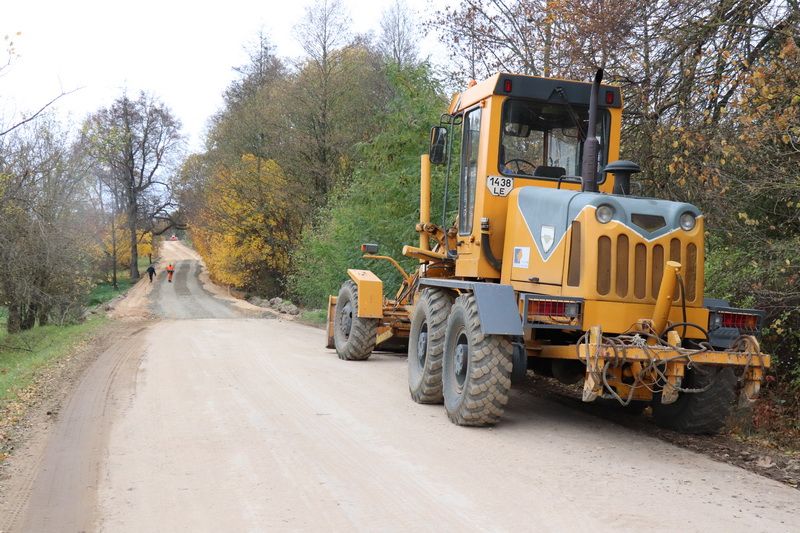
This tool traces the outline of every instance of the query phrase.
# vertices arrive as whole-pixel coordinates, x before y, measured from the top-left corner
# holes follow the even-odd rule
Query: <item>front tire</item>
[[[357,317],[358,301],[358,291],[357,286],[352,280],[348,280],[342,286],[338,295],[335,311],[333,328],[335,348],[340,359],[347,360],[367,360],[376,346],[379,319]]]
[[[410,395],[415,402],[425,404],[433,404],[442,403],[442,362],[448,315],[453,304],[453,296],[449,291],[438,289],[424,289],[415,307],[411,320],[408,349],[408,378]]]
[[[464,294],[457,298],[452,308],[447,324],[445,339],[443,369],[443,395],[446,412],[451,421],[458,425],[471,426],[488,426],[499,422],[509,398],[513,360],[513,345],[508,337],[497,335],[484,335],[481,330],[476,299],[470,294]]]
[[[681,393],[674,403],[665,405],[660,402],[660,394],[655,394],[652,405],[654,422],[660,427],[690,434],[716,434],[723,428],[732,411],[736,393],[736,376],[731,368],[696,367],[688,371],[681,388],[695,388],[700,389],[710,385],[710,389],[697,393]]]

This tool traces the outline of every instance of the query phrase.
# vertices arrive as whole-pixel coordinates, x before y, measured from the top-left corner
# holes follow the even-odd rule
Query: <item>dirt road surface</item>
[[[142,283],[121,315],[130,322],[124,333],[87,371],[40,451],[26,450],[29,468],[14,480],[0,529],[19,531],[273,531],[277,530],[498,531],[654,530],[661,531],[797,531],[800,526],[800,491],[530,394],[515,392],[503,423],[492,429],[471,429],[452,426],[440,406],[418,406],[408,398],[405,357],[378,353],[366,362],[343,362],[325,348],[323,331],[280,319],[251,318],[256,311],[227,297],[223,291],[200,281],[197,257],[179,243],[165,243],[165,260],[176,260],[176,277],[170,285],[161,273],[151,289]]]

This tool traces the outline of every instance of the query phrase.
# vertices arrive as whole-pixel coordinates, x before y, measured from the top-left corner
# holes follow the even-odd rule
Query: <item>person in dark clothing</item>
[[[150,264],[147,269],[146,271],[149,277],[150,283],[152,283],[154,278],[156,274],[156,272],[153,264]]]

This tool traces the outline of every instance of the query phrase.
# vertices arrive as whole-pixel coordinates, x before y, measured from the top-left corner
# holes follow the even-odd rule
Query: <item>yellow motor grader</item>
[[[524,378],[528,370],[572,384],[583,382],[583,400],[615,399],[625,406],[651,405],[656,424],[683,432],[712,434],[721,428],[730,413],[738,389],[742,403],[755,398],[771,356],[761,353],[757,339],[763,314],[757,310],[732,308],[724,301],[704,298],[704,216],[691,204],[632,196],[631,176],[640,169],[634,162],[619,160],[623,100],[619,88],[602,84],[602,69],[590,83],[500,73],[457,94],[439,125],[432,128],[429,153],[421,157],[419,246],[404,246],[402,254],[420,261],[416,272],[408,273],[390,257],[377,255],[377,244],[361,245],[366,258],[391,261],[404,278],[393,299],[385,298],[382,281],[370,271],[351,269],[338,295],[329,297],[328,344],[344,360],[365,360],[376,349],[407,347],[409,391],[414,402],[443,403],[450,419],[458,425],[494,425],[501,418],[512,384]],[[445,165],[445,207],[451,170],[458,181],[458,213],[453,224],[430,221],[430,164]]]

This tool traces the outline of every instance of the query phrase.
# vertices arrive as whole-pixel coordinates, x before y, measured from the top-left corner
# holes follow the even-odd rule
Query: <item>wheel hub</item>
[[[462,335],[455,349],[455,361],[454,370],[457,382],[459,386],[463,386],[466,378],[468,363],[468,345],[464,336]]]
[[[424,324],[421,331],[419,335],[417,346],[417,357],[420,367],[424,367],[426,362],[427,354],[427,345],[428,337],[427,326],[428,325]]]
[[[340,330],[343,335],[348,339],[352,326],[353,316],[351,303],[347,302],[342,308],[340,314]]]

